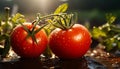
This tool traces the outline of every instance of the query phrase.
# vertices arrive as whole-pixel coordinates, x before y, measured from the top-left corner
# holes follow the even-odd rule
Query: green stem
[[[38,23],[44,19],[49,17],[56,16],[60,16],[57,14],[52,14],[45,16],[41,17],[38,13],[37,19],[34,21],[33,25],[34,23],[32,30],[33,32],[35,28]],[[37,31],[38,32],[41,28]]]
[[[116,32],[120,33],[120,28],[113,26],[111,26],[111,31],[112,29],[115,33]]]
[[[55,26],[55,23],[54,26],[62,29],[66,29],[66,27],[62,24],[61,20],[57,20],[57,23],[61,26]]]
[[[10,40],[9,36],[5,38],[4,49],[3,50],[2,57],[6,57],[6,56],[8,53],[10,49]]]
[[[37,24],[36,22],[38,22],[36,20],[32,22],[33,26],[32,30],[33,32]]]
[[[73,14],[71,14],[69,20],[69,26],[68,27],[70,28],[75,24],[77,20],[77,16],[75,15],[76,16],[74,20],[76,21],[72,22],[73,20]]]
[[[24,25],[22,24],[24,23],[20,23],[24,29],[28,34],[30,34],[30,30]]]
[[[46,15],[46,16],[41,17],[40,15],[38,15],[38,19],[36,21],[33,27],[32,31],[34,31],[35,26],[37,25],[40,21],[42,21],[43,19],[45,19],[45,18],[50,18],[50,17],[55,19],[52,20],[55,21],[57,17],[61,17],[65,21],[66,21],[65,18],[62,15],[66,15],[66,13],[61,13],[61,14],[50,14],[50,15]],[[62,24],[62,22],[59,22],[60,25],[66,29],[66,27]],[[55,25],[52,22],[51,24]],[[61,19],[59,20],[60,21]],[[66,23],[66,22],[65,22]]]
[[[39,31],[47,25],[49,25],[47,23],[43,25],[38,29],[32,32],[34,34],[38,33]]]
[[[64,23],[63,24],[67,30],[67,23],[66,19],[67,21],[66,15],[62,16],[63,15],[59,16],[62,18],[61,21],[62,21],[63,18]]]
[[[5,7],[6,15],[6,23],[8,23],[9,19],[10,8],[9,7]]]
[[[2,26],[1,20],[2,22],[2,20],[0,18],[0,36],[2,33],[2,27],[1,29]]]

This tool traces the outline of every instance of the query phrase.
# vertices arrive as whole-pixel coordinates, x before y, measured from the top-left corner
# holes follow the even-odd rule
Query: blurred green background
[[[116,22],[114,23],[119,24],[120,24],[120,0],[0,0],[0,16],[1,18],[4,14],[4,7],[8,6],[9,7],[11,8],[11,15],[13,15],[18,12],[23,14],[24,15],[25,15],[28,20],[28,21],[32,21],[36,16],[37,13],[40,13],[44,15],[48,14],[53,13],[54,10],[61,4],[66,2],[70,4],[69,5],[68,12],[77,12],[78,14],[78,22],[82,24],[84,24],[89,23],[91,27],[94,26],[98,26],[104,24],[102,23],[106,23],[106,19],[105,16],[107,13],[111,13],[117,17]]]

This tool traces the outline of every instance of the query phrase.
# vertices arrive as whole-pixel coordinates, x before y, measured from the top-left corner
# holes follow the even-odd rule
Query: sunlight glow
[[[32,5],[37,8],[34,9],[38,8],[36,9],[39,10],[44,14],[46,14],[49,10],[49,8],[52,8],[51,5],[53,1],[51,0],[31,0],[31,5]]]

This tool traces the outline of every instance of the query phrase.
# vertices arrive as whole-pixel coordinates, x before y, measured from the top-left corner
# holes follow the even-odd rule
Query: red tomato
[[[50,34],[49,39],[49,45],[53,53],[60,58],[67,59],[76,59],[82,57],[88,50],[90,46],[91,42],[91,37],[89,32],[84,26],[79,24],[75,24],[72,28],[67,30],[63,30],[58,28],[56,29]]]
[[[36,39],[37,43],[36,44],[35,39],[34,41],[30,35],[30,37],[26,37],[28,36],[28,34],[21,25],[19,26],[17,26],[13,31],[11,34],[10,38],[11,44],[12,47],[15,52],[20,56],[24,58],[38,58],[39,57],[42,52],[43,54],[43,52],[45,49],[48,41],[46,33],[42,30],[35,34]],[[29,29],[33,29],[31,28],[33,27],[31,23],[27,23],[23,24]],[[38,27],[40,26],[36,26],[36,29],[40,28]]]

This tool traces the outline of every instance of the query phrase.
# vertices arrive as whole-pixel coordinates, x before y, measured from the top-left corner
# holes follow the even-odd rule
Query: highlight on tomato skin
[[[63,29],[58,28],[53,31],[52,32],[49,37],[49,44],[50,48],[54,54],[60,58],[65,59],[76,59],[80,58],[89,50],[91,42],[92,42],[90,33],[89,32],[83,25],[77,24],[73,24],[75,25],[71,28],[66,30],[61,30]]]
[[[37,58],[43,53],[46,48],[48,41],[47,35],[46,34],[42,28],[38,33],[37,33],[34,35],[36,39],[36,42],[30,35],[29,37],[30,33],[29,35],[24,29],[23,26],[19,25],[21,26],[17,26],[16,29],[15,27],[11,34],[10,39],[12,48],[15,52],[16,53],[21,57],[24,58]],[[30,23],[25,23],[24,25],[30,30],[32,28],[32,24]],[[35,29],[38,29],[39,27],[40,26],[36,26]]]

